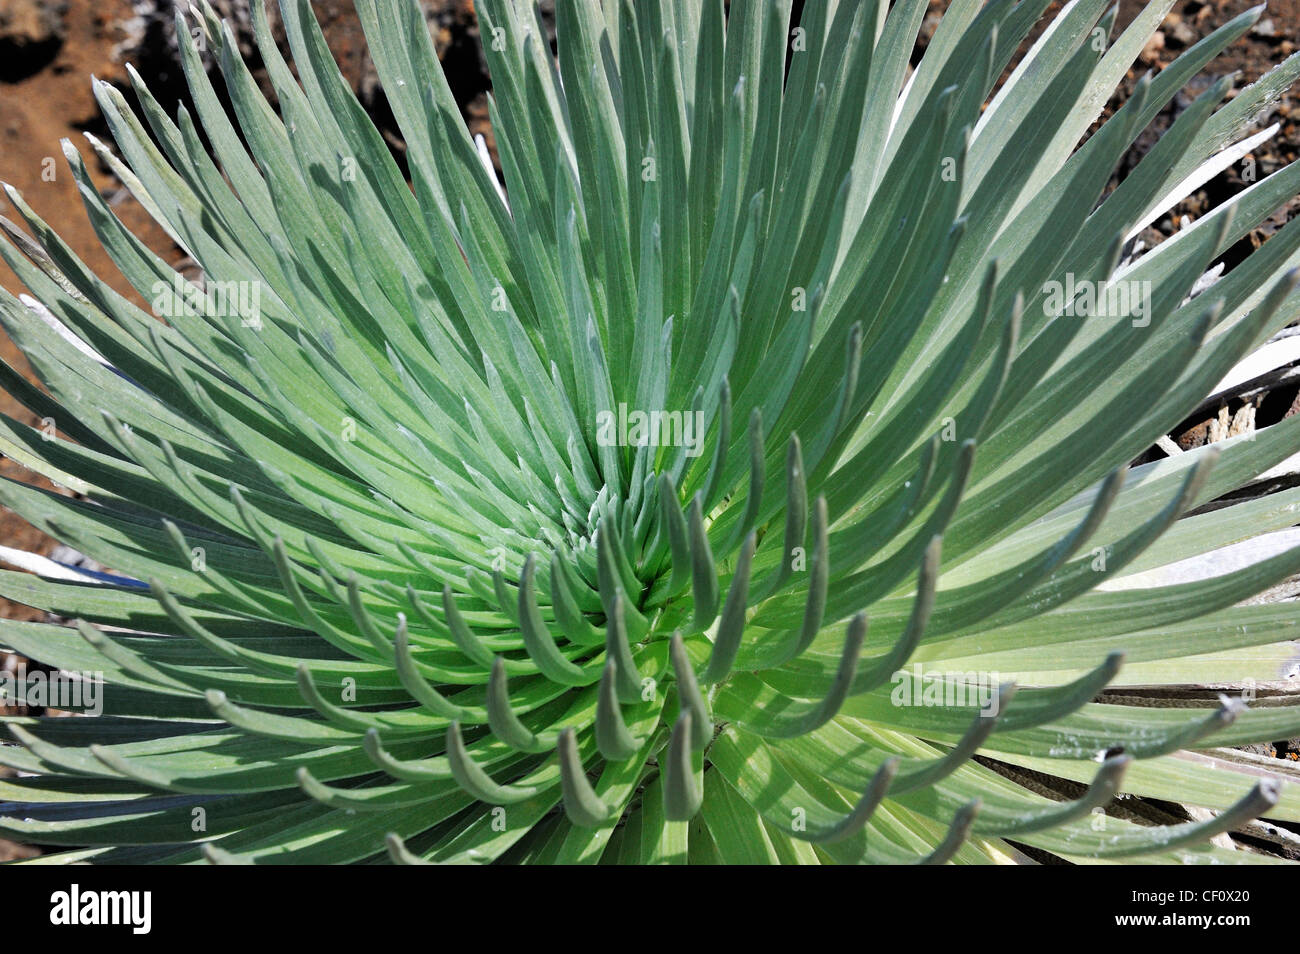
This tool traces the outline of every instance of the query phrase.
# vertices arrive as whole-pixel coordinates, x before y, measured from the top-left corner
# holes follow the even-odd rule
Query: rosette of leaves
[[[2,451],[65,492],[6,479],[0,500],[112,572],[2,573],[0,594],[49,612],[54,623],[2,623],[3,645],[56,668],[103,678],[99,718],[7,718],[2,831],[55,850],[44,861],[457,862],[982,862],[1054,855],[1069,860],[1268,861],[1222,836],[1260,817],[1300,821],[1289,765],[1239,748],[1300,733],[1282,671],[1297,624],[1293,605],[1243,602],[1300,569],[1300,549],[1284,544],[1300,489],[1208,507],[1300,450],[1300,419],[1128,469],[1242,358],[1300,313],[1293,283],[1300,228],[1293,222],[1215,282],[1201,279],[1230,246],[1300,189],[1295,165],[1264,178],[1148,251],[1134,246],[1136,232],[1251,148],[1250,123],[1300,72],[1293,58],[1229,100],[1230,77],[1206,85],[1116,188],[1111,171],[1157,114],[1260,14],[1237,16],[1137,88],[1094,130],[1108,99],[1173,3],[1151,2],[1120,32],[1104,0],[1070,3],[1008,70],[1048,3],[955,0],[914,69],[908,65],[927,2],[807,2],[793,21],[790,0],[558,1],[555,55],[536,12],[519,0],[479,2],[501,176],[464,126],[414,1],[358,0],[371,54],[405,143],[409,182],[341,77],[305,0],[284,0],[288,65],[255,4],[259,50],[279,102],[271,107],[210,8],[178,23],[193,108],[170,114],[137,83],[138,113],[108,84],[95,89],[120,153],[89,145],[203,271],[203,287],[183,281],[115,218],[71,144],[64,151],[103,247],[153,313],[95,276],[18,196],[3,253],[31,294],[0,299],[0,316],[47,387],[5,369],[2,383],[47,426],[3,420]],[[1171,582],[1164,569],[1250,539],[1261,557],[1195,582]],[[1054,301],[1052,288],[1141,288],[1141,315]],[[1173,801],[1200,809],[1180,818],[1138,810]],[[682,429],[622,427],[639,413]]]

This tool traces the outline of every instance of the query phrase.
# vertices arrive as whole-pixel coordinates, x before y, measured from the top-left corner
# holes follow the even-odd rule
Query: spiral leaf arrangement
[[[51,428],[0,420],[0,451],[64,489],[0,481],[0,502],[112,571],[0,572],[0,595],[50,612],[53,623],[0,622],[3,645],[55,668],[103,680],[98,718],[6,717],[0,832],[59,850],[42,862],[982,862],[1054,855],[1068,860],[1249,861],[1265,856],[1215,838],[1262,815],[1300,822],[1290,769],[1232,747],[1300,734],[1300,714],[1277,671],[1297,624],[1293,605],[1242,602],[1300,569],[1297,547],[1195,583],[1161,580],[1162,568],[1293,524],[1300,489],[1203,509],[1300,450],[1300,418],[1149,464],[1125,466],[1180,421],[1240,359],[1297,316],[1295,222],[1214,283],[1202,278],[1226,249],[1300,189],[1300,168],[1284,167],[1147,251],[1134,235],[1250,147],[1246,128],[1300,73],[1294,58],[1226,102],[1230,79],[1209,85],[1113,190],[1111,172],[1159,111],[1260,13],[1229,21],[1092,125],[1173,1],[1151,2],[1118,34],[1106,0],[1069,3],[1008,73],[1047,0],[954,0],[914,70],[908,61],[928,3],[808,0],[794,22],[790,0],[557,0],[557,55],[523,0],[476,3],[494,88],[491,115],[502,176],[464,126],[415,0],[357,0],[371,53],[406,147],[409,182],[335,66],[306,0],[281,0],[292,69],[254,3],[255,37],[278,108],[264,100],[227,26],[205,5],[177,23],[192,105],[171,115],[137,82],[138,114],[111,85],[94,88],[120,153],[88,143],[203,272],[202,286],[183,279],[116,219],[71,143],[64,150],[99,240],[151,311],[96,277],[16,193],[1,252],[31,296],[0,295],[0,318],[46,386],[39,390],[6,365],[0,383]],[[1143,289],[1141,321],[1052,299],[1059,286]],[[1210,808],[1196,820],[1161,824],[1123,807],[1146,797]],[[1221,703],[1150,706],[1162,687],[1220,687]]]

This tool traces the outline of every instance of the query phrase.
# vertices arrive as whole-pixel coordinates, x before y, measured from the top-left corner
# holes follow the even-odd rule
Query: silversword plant
[[[0,426],[2,452],[63,489],[0,481],[0,502],[110,570],[98,576],[5,551],[34,573],[0,573],[0,595],[49,611],[55,623],[0,623],[0,643],[56,669],[103,673],[99,718],[7,718],[0,831],[59,851],[41,860],[115,862],[983,862],[1034,858],[1247,861],[1264,857],[1224,836],[1260,816],[1300,822],[1292,770],[1240,746],[1300,734],[1284,668],[1298,624],[1293,604],[1242,602],[1300,569],[1291,535],[1300,489],[1204,508],[1300,451],[1300,418],[1130,469],[1246,355],[1300,314],[1294,279],[1300,228],[1294,221],[1216,282],[1201,281],[1230,246],[1300,189],[1300,165],[1281,169],[1146,251],[1134,236],[1261,141],[1253,122],[1300,74],[1294,57],[1230,100],[1231,77],[1208,84],[1115,189],[1111,171],[1157,114],[1260,14],[1244,13],[1187,50],[1093,126],[1173,1],[1153,0],[1120,32],[1108,0],[1074,0],[1006,70],[1048,6],[1047,0],[953,0],[914,70],[908,65],[927,0],[808,1],[792,23],[792,0],[557,0],[558,53],[524,0],[477,2],[501,175],[461,120],[415,0],[357,0],[374,62],[405,143],[409,183],[336,68],[306,0],[281,0],[290,68],[255,3],[256,40],[278,103],[265,102],[229,31],[205,5],[177,27],[193,108],[170,114],[137,82],[138,115],[111,85],[95,86],[118,152],[90,137],[92,148],[223,295],[176,293],[174,270],[122,226],[70,143],[64,149],[98,238],[140,299],[122,297],[86,268],[16,192],[4,255],[30,293],[0,296],[0,316],[46,387],[4,368],[0,383],[51,427]],[[700,441],[598,438],[600,416],[618,408],[700,422]],[[1142,321],[1043,300],[1066,286],[1143,288]],[[1246,541],[1253,558],[1189,583],[1164,569]],[[1126,810],[1144,798],[1204,808],[1181,818]],[[155,287],[185,306],[150,314]]]

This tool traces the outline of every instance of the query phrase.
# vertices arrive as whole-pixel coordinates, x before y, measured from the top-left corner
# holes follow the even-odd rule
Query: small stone
[[[1172,27],[1170,38],[1183,47],[1187,47],[1196,43],[1198,39],[1196,31],[1185,22],[1180,21]]]
[[[1153,63],[1158,61],[1160,52],[1165,49],[1166,38],[1163,31],[1155,31],[1147,42],[1142,51],[1140,57],[1144,62]]]
[[[66,10],[66,3],[46,3],[39,0],[0,0],[0,40],[18,47],[45,44],[54,41],[62,41],[65,35],[64,14]]]
[[[15,82],[35,73],[51,62],[61,48],[66,32],[64,17],[67,6],[64,2],[51,3],[40,0],[0,0],[0,82]]]

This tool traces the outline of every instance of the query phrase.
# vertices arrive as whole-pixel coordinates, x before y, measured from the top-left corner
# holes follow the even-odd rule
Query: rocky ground
[[[187,98],[175,55],[172,0],[0,0],[0,178],[14,185],[85,261],[122,293],[133,294],[99,247],[83,212],[60,151],[60,139],[69,138],[81,148],[103,191],[126,224],[167,260],[181,267],[181,254],[85,146],[81,133],[106,134],[91,92],[91,74],[118,87],[131,98],[126,63],[133,64],[165,107]],[[1184,107],[1219,75],[1239,70],[1238,88],[1256,79],[1300,45],[1300,0],[1272,0],[1263,18],[1160,116],[1127,158],[1120,174],[1130,169]],[[486,104],[487,77],[481,54],[472,0],[423,0],[429,27],[467,121],[491,143]],[[1256,391],[1201,408],[1172,436],[1187,449],[1253,425],[1263,426],[1300,411],[1300,376],[1297,372]],[[313,5],[341,67],[400,160],[403,146],[386,107],[350,0],[315,0]],[[1188,0],[1181,2],[1142,54],[1140,67],[1131,71],[1112,108],[1123,100],[1144,70],[1158,70],[1215,28],[1253,5],[1252,0]],[[1227,170],[1149,229],[1142,238],[1149,246],[1247,186],[1247,162]],[[1250,158],[1257,178],[1295,160],[1300,149],[1294,92],[1280,99],[1263,123],[1281,123],[1279,134]],[[50,553],[56,545],[10,513],[0,510],[0,544]],[[1229,268],[1300,210],[1300,200],[1293,200],[1228,253]],[[246,0],[214,0],[214,5],[229,18],[250,61],[257,64]],[[0,331],[0,357],[22,370],[26,364]],[[0,412],[30,420],[30,415],[0,390]],[[0,614],[31,619],[36,611],[0,600]],[[1128,0],[1121,5],[1118,26],[1127,25],[1143,4]],[[17,278],[0,263],[0,284],[17,293]],[[946,3],[932,2],[928,26],[931,30]],[[17,467],[0,457],[0,476],[17,476]],[[542,0],[543,12],[549,15],[552,1]],[[11,211],[0,196],[0,215]]]

